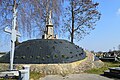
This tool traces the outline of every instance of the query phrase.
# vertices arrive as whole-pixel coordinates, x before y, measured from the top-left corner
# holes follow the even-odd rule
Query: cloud
[[[117,11],[117,15],[120,15],[120,7]]]

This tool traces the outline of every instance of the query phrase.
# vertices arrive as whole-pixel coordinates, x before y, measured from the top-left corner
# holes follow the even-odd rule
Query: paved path
[[[102,76],[94,74],[72,74],[70,75],[69,75],[65,77],[63,77],[59,75],[49,75],[39,80],[120,80],[120,79],[113,79]]]

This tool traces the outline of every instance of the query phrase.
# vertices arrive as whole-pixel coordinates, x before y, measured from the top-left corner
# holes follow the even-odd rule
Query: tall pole
[[[17,8],[16,1],[17,0],[14,0],[13,3],[13,15],[12,28],[12,32],[11,45],[11,49],[12,47],[10,54],[10,70],[13,70],[13,66],[14,54],[15,47],[16,35],[16,29],[15,31],[17,18],[17,13],[16,6]]]

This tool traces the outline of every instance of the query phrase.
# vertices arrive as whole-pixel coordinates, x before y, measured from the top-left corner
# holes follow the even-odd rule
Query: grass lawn
[[[30,72],[30,79],[38,80],[39,78],[44,77],[45,77],[45,74],[44,74],[37,72]]]
[[[120,63],[116,62],[104,62],[104,66],[100,68],[95,68],[88,70],[85,71],[85,73],[96,74],[103,74],[106,69],[107,71],[109,67],[119,67],[120,65]]]

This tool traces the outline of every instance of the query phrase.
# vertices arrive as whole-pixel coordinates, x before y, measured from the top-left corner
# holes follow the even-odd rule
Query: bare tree
[[[80,40],[82,38],[87,34],[89,34],[90,31],[93,30],[96,22],[97,21],[100,19],[100,15],[101,15],[99,11],[98,13],[97,7],[99,4],[100,3],[95,3],[91,0],[69,0],[69,5],[65,8],[63,22],[64,20],[64,25],[62,30],[66,32],[66,31],[69,32],[69,35],[71,39],[72,44],[74,41],[74,39]]]
[[[0,27],[3,31],[3,28],[7,26],[11,28],[12,26],[13,12],[13,7],[15,6],[17,10],[17,24],[16,22],[17,26],[17,29],[20,31],[24,31],[24,32],[26,36],[26,32],[30,34],[31,34],[31,31],[30,31],[32,28],[33,22],[32,21],[34,20],[32,16],[30,16],[34,13],[32,11],[33,7],[30,6],[33,6],[29,3],[31,2],[28,2],[26,3],[27,0],[2,0],[1,2],[0,9],[1,7],[0,12],[0,17],[1,15],[0,21],[1,21],[0,25],[2,25]],[[16,3],[16,7],[14,3],[14,1]]]
[[[40,33],[42,33],[45,27],[46,22],[47,18],[48,14],[49,16],[49,12],[51,9],[53,13],[52,14],[55,19],[53,19],[54,24],[55,23],[59,23],[58,22],[60,15],[61,10],[60,12],[61,2],[62,4],[63,0],[0,0],[0,23],[1,21],[0,26],[0,30],[4,30],[2,29],[7,26],[11,28],[12,24],[12,20],[13,18],[12,13],[13,15],[13,10],[12,10],[14,5],[13,2],[16,1],[16,6],[17,4],[16,9],[18,10],[17,17],[17,29],[26,37],[33,34],[38,35]]]
[[[45,24],[47,24],[48,21],[48,17],[49,17],[49,12],[52,11],[52,20],[55,28],[55,31],[57,31],[58,30],[58,26],[59,26],[60,15],[61,16],[62,3],[64,2],[64,0],[39,0],[39,2],[38,3],[41,4],[41,10],[42,10],[42,13],[41,13],[42,16],[41,16],[42,22],[45,27]],[[42,3],[42,4],[41,3]],[[57,29],[56,29],[57,28]]]
[[[17,37],[16,45],[18,45],[20,41],[25,40],[25,39],[28,40],[30,38],[40,38],[40,37],[43,33],[44,30],[46,26],[45,27],[46,22],[46,18],[50,9],[52,9],[52,15],[54,19],[53,19],[54,25],[56,22],[58,26],[59,16],[60,18],[60,14],[61,10],[60,12],[61,5],[64,0],[0,0],[0,40],[2,44],[0,45],[6,45],[1,48],[6,48],[6,51],[8,51],[9,45],[6,44],[9,44],[10,36],[5,34],[5,32],[3,31],[6,26],[10,28],[12,28],[13,11],[14,1],[16,1],[16,8],[18,13],[17,14],[17,21],[16,25],[17,24],[16,28],[22,35],[21,40],[20,38],[19,42]],[[49,10],[47,10],[47,5],[48,7]]]

